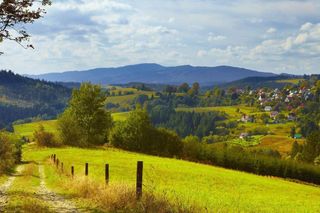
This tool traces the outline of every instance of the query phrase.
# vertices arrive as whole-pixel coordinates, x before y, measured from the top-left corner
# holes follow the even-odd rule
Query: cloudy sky
[[[109,67],[150,62],[158,63],[164,65],[178,65],[187,64],[204,66],[230,65],[265,71],[270,71],[278,73],[284,72],[297,74],[310,73],[320,73],[320,0],[235,0],[231,1],[221,0],[76,0],[53,0],[53,4],[44,18],[30,26],[26,27],[32,35],[32,42],[36,49],[25,50],[15,43],[7,42],[0,44],[0,50],[6,53],[0,57],[0,68],[12,70],[19,73],[35,74],[71,70],[82,70],[99,67]]]

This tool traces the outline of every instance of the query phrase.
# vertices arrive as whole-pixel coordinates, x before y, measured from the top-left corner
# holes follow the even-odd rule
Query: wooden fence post
[[[142,191],[143,175],[143,163],[142,161],[138,161],[137,164],[137,171],[136,188],[136,198],[139,199],[140,199],[142,195]]]
[[[59,159],[56,159],[56,167],[59,168]]]
[[[109,164],[105,164],[105,179],[107,186],[109,183]]]
[[[71,166],[71,173],[73,179],[74,176],[74,166]]]
[[[54,154],[53,157],[53,161],[55,164],[56,158],[56,154]]]
[[[64,165],[62,161],[61,163],[61,171],[63,174],[64,170]]]
[[[85,166],[85,176],[88,176],[88,170],[89,172],[88,167],[88,163],[86,163]]]

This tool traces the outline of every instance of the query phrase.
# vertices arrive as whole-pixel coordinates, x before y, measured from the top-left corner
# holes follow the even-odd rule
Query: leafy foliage
[[[10,142],[8,136],[7,137],[4,133],[0,133],[0,175],[4,173],[9,171],[13,166],[15,164],[16,160],[15,152],[16,152],[14,144]]]
[[[32,79],[15,74],[10,71],[0,71],[0,91],[1,95],[0,106],[0,128],[6,127],[11,123],[17,120],[33,117],[40,117],[44,119],[48,119],[56,117],[56,115],[62,112],[66,105],[66,103],[71,94],[71,90],[60,85],[43,81]]]
[[[116,147],[122,148],[128,150],[141,152],[154,154],[158,155],[169,156],[179,155],[182,149],[182,144],[180,139],[177,134],[171,131],[164,129],[157,129],[152,126],[147,112],[141,109],[136,110],[130,113],[130,114],[126,121],[127,122],[119,122],[112,131],[110,137],[110,143]]]
[[[21,26],[23,24],[33,23],[37,19],[41,18],[45,11],[44,9],[36,6],[35,3],[40,3],[44,6],[52,4],[50,0],[3,0],[0,4],[0,44],[4,40],[11,40],[16,42],[22,46],[22,42],[29,40],[30,36],[24,28],[17,29],[17,26]],[[30,43],[25,47],[29,47],[33,48],[33,47]]]
[[[102,90],[100,86],[89,84],[91,83],[83,83],[79,89],[74,89],[72,95],[70,102],[68,107],[59,119],[58,123],[60,132],[61,139],[64,144],[79,146],[101,145],[108,142],[108,135],[110,130],[112,126],[112,121],[111,114],[104,108],[104,104],[106,99],[106,95]]]
[[[44,126],[40,125],[36,131],[34,132],[34,136],[36,143],[40,146],[52,147],[56,147],[61,145],[55,137],[56,136],[52,133],[48,132],[45,131]]]

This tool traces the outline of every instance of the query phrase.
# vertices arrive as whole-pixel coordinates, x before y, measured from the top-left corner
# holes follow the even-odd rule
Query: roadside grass
[[[17,175],[15,180],[10,188],[7,192],[9,199],[5,211],[10,212],[50,212],[50,210],[46,203],[37,196],[36,193],[40,184],[38,169],[37,165],[33,163],[28,163],[30,164],[21,165],[25,167],[24,168],[21,173]]]
[[[4,183],[8,178],[8,176],[4,174],[0,174],[0,185]]]
[[[82,176],[76,176],[73,178],[69,175],[64,174],[51,163],[47,163],[45,169],[46,174],[48,177],[48,186],[53,189],[57,193],[62,194],[76,204],[79,209],[83,209],[90,212],[157,212],[161,213],[170,212],[201,212],[200,208],[190,205],[185,207],[178,203],[173,203],[164,196],[156,195],[149,191],[145,191],[141,200],[137,200],[134,187],[125,183],[118,183],[102,184],[93,179]]]
[[[74,148],[48,149],[50,148],[38,148],[33,145],[28,145],[24,147],[24,160],[31,160],[42,161],[55,152],[60,161],[64,163],[65,172],[69,173],[71,165],[75,165],[75,176],[82,179],[84,175],[84,163],[89,162],[89,180],[102,187],[105,185],[104,178],[104,167],[105,163],[109,163],[110,167],[110,184],[119,186],[124,184],[130,188],[135,187],[136,163],[139,159],[144,161],[144,191],[151,192],[159,199],[164,198],[173,203],[177,203],[186,209],[191,205],[212,212],[320,212],[320,206],[318,201],[320,198],[320,188],[318,187],[296,183],[277,178],[264,177],[237,171],[174,159],[164,158],[129,152],[111,148],[84,149]],[[48,184],[55,190],[59,190],[56,184],[57,178],[48,178]],[[50,176],[50,171],[54,167],[46,165],[45,170]],[[72,190],[64,189],[65,195],[72,194]]]

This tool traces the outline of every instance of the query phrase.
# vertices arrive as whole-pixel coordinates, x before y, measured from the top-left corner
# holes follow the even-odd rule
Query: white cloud
[[[269,34],[275,33],[277,30],[278,29],[273,28],[269,28],[266,32]]]
[[[226,40],[226,37],[222,35],[216,35],[212,33],[209,33],[208,39],[206,39],[210,42],[214,42]]]
[[[319,13],[320,9],[320,0],[307,0],[301,1],[283,0],[279,1],[249,0],[225,1],[221,0],[211,1],[200,1],[188,0],[182,1],[138,0],[55,0],[44,18],[27,28],[33,36],[32,41],[37,50],[25,50],[11,42],[5,42],[1,44],[0,49],[5,51],[5,55],[0,56],[1,68],[8,68],[21,73],[33,73],[70,70],[80,70],[97,67],[119,66],[133,63],[152,62],[174,65],[184,64],[205,65],[219,65],[224,64],[272,71],[276,70],[290,72],[303,72],[304,68],[308,70],[315,70],[315,67],[320,67],[320,23]]]

